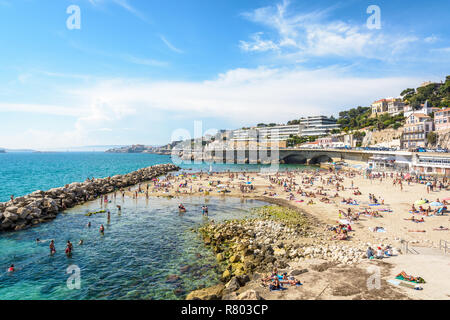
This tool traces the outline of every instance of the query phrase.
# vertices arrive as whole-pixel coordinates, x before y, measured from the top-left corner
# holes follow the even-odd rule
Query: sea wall
[[[88,180],[81,183],[72,183],[63,187],[51,189],[47,191],[36,191],[30,194],[5,203],[0,203],[0,231],[16,231],[25,229],[37,224],[53,220],[61,211],[94,200],[100,196],[131,186],[150,180],[156,177],[180,169],[176,165],[170,164],[163,164],[145,168],[123,175],[118,175],[101,179]]]

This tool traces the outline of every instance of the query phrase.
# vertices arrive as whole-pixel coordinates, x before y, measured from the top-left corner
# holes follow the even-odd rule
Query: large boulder
[[[224,288],[224,284],[218,284],[218,285],[211,287],[194,291],[192,292],[187,295],[186,300],[217,300],[221,299]]]
[[[10,206],[9,208],[8,206],[3,214],[4,218],[5,218],[11,221],[17,221],[19,217],[18,218],[17,212],[19,208],[15,206]]]
[[[28,207],[22,207],[17,210],[17,214],[20,219],[25,219],[32,213],[32,209]]]
[[[249,290],[245,292],[240,294],[237,298],[237,300],[263,300],[263,299],[259,294],[259,293],[254,290]]]
[[[228,294],[232,292],[234,292],[240,289],[241,286],[238,279],[235,277],[233,277],[225,286],[223,293],[224,294]]]

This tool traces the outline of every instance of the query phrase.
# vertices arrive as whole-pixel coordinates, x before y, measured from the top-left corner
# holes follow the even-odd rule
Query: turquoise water
[[[196,233],[190,230],[209,221],[201,215],[201,205],[208,204],[210,218],[217,222],[222,220],[248,216],[248,209],[265,204],[263,202],[233,198],[220,198],[188,197],[181,199],[153,198],[149,200],[117,199],[117,204],[124,206],[120,215],[114,202],[108,205],[111,212],[110,224],[104,213],[88,217],[84,213],[100,210],[100,202],[96,201],[74,208],[60,215],[53,221],[28,230],[0,235],[0,299],[138,299],[182,299],[189,291],[219,283],[219,271],[213,253],[208,250]],[[69,276],[66,272],[70,264],[80,267],[80,290],[71,290],[66,286]],[[44,241],[55,239],[57,253],[53,256],[49,256],[49,242],[35,244],[36,237]],[[67,240],[71,240],[74,246],[72,258],[67,258],[64,251]],[[180,216],[177,205],[182,201],[188,212]],[[11,263],[15,264],[17,271],[13,273],[5,272]],[[180,278],[173,282],[166,281],[171,274]],[[105,233],[103,237],[98,231],[101,224],[105,226]],[[84,244],[79,247],[78,240],[83,238]],[[90,220],[91,228],[86,227]]]
[[[112,214],[109,225],[104,214],[86,217],[85,213],[99,210],[101,205],[99,201],[90,202],[61,214],[53,221],[24,231],[0,234],[0,299],[182,299],[185,293],[195,289],[217,283],[219,275],[214,257],[191,229],[208,221],[201,217],[201,206],[208,202],[210,217],[216,221],[240,217],[247,214],[250,208],[265,204],[261,202],[228,198],[213,198],[209,199],[192,197],[183,199],[152,198],[148,200],[116,199],[123,208],[122,215],[117,212],[116,203],[108,204]],[[99,178],[117,174],[123,174],[152,165],[171,162],[170,156],[142,154],[68,153],[0,153],[0,201],[8,201],[10,195],[21,196],[37,190],[46,190],[91,177]],[[81,290],[69,290],[66,284],[69,275],[65,271],[69,265],[77,265],[81,271]],[[212,164],[214,171],[256,171],[264,166],[258,165]],[[188,164],[180,164],[183,169],[197,171],[209,171],[210,164]],[[57,254],[53,257],[49,255],[48,242],[36,245],[35,238],[43,240],[55,239]],[[68,239],[75,245],[72,259],[65,257],[64,250]],[[189,210],[185,215],[179,215],[177,207],[181,200]],[[281,170],[305,168],[297,165],[280,165]],[[18,271],[11,274],[5,271],[13,262]],[[106,229],[105,235],[101,236],[98,231],[100,224],[104,224]],[[176,275],[175,281],[167,281],[167,276]],[[86,243],[82,246],[77,245],[81,238]],[[89,220],[92,224],[91,229],[85,227]]]
[[[83,153],[10,153],[0,154],[0,202],[8,201],[12,194],[17,197],[25,195],[38,190],[45,190],[63,186],[68,183],[85,181],[87,177],[101,178],[118,174],[125,174],[141,168],[157,164],[173,162],[170,156],[150,154],[118,154],[85,152]],[[255,171],[268,166],[243,164],[212,164],[214,171],[224,171],[228,170],[237,171]],[[197,164],[186,163],[180,165],[180,167],[197,171],[208,171],[211,165],[205,163]],[[300,165],[280,165],[280,169],[305,168]]]
[[[152,165],[171,162],[170,156],[165,156],[149,154],[116,154],[87,152],[85,153],[10,153],[0,154],[0,202],[9,201],[11,193],[17,197],[28,194],[37,190],[46,190],[57,187],[60,187],[72,182],[80,182],[85,181],[87,177],[93,177],[100,178],[118,174],[125,174],[136,170],[140,168],[147,167]]]

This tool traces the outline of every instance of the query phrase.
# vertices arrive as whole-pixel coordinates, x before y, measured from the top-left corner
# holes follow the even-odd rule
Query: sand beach
[[[444,206],[450,194],[447,180],[438,180],[432,191],[425,181],[410,179],[394,174],[368,177],[361,172],[351,170],[335,172],[330,170],[307,170],[273,173],[188,173],[174,175],[129,189],[126,194],[131,197],[176,197],[183,204],[183,198],[191,196],[253,198],[301,212],[309,221],[308,236],[268,240],[274,255],[282,254],[282,268],[277,268],[287,273],[305,269],[309,271],[294,277],[301,280],[303,285],[278,292],[273,292],[262,286],[260,278],[264,276],[264,272],[251,272],[250,278],[234,291],[226,289],[234,274],[232,269],[230,276],[219,289],[220,295],[214,298],[238,299],[238,294],[244,294],[243,298],[256,296],[266,299],[450,299],[450,255],[439,248],[443,241],[450,242],[450,219],[444,208],[439,216],[432,212]],[[424,290],[416,290],[386,282],[394,279],[402,270],[407,274],[424,278],[427,282],[419,285]],[[367,290],[367,284],[373,264],[379,266],[381,273],[381,289]],[[389,246],[393,256],[384,255],[383,259],[367,260],[365,252],[369,246],[376,251],[378,247],[385,248]],[[338,225],[350,225],[350,229],[342,240]],[[291,254],[296,248],[310,246],[315,250],[300,253]],[[413,204],[417,211],[421,206],[425,212],[411,213]],[[441,207],[432,206],[432,202],[443,202]],[[208,298],[204,288],[200,298]],[[333,252],[345,252],[338,257]],[[352,255],[346,256],[348,249]],[[278,266],[275,262],[270,268]],[[196,298],[194,293],[190,298]]]

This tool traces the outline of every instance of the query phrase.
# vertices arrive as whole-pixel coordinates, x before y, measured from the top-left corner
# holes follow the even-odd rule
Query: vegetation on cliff
[[[427,85],[420,87],[416,89],[412,88],[408,88],[402,91],[401,95],[406,102],[410,105],[416,109],[419,109],[421,105],[427,101],[430,106],[435,107],[447,108],[450,107],[450,74],[446,79],[444,83],[431,83]]]

